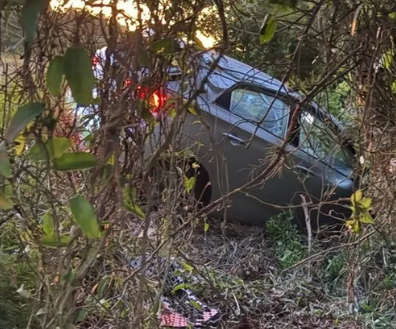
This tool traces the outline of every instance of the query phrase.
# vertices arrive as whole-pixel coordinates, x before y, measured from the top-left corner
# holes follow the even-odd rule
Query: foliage
[[[79,195],[71,199],[69,203],[71,210],[76,221],[83,232],[88,238],[92,239],[99,238],[100,234],[99,228],[96,216],[93,207],[83,196]]]
[[[274,18],[267,15],[260,30],[260,44],[266,44],[270,42],[274,36],[276,31],[277,26],[277,22]]]
[[[297,227],[293,222],[293,214],[290,212],[285,212],[273,217],[266,223],[266,228],[268,236],[273,243],[276,251],[276,255],[281,264],[282,268],[287,268],[304,259],[307,255],[306,247],[303,243],[303,239],[301,234]]]
[[[86,49],[75,47],[70,47],[66,52],[64,59],[64,73],[67,81],[71,89],[74,98],[78,105],[89,106],[92,102],[92,94],[95,81],[91,65],[91,60],[89,54]],[[60,70],[58,74],[63,72]],[[58,76],[58,81],[61,80]]]
[[[345,125],[351,125],[356,120],[355,117],[356,113],[353,112],[354,105],[351,99],[351,87],[347,81],[341,81],[343,82],[335,83],[333,87],[327,89],[320,93],[315,97],[315,101],[322,107],[327,109],[333,115]]]
[[[2,230],[0,234],[0,293],[1,297],[0,302],[0,328],[26,328],[35,305],[34,299],[27,299],[16,292],[21,286],[25,291],[32,292],[37,288],[39,282],[34,269],[37,264],[37,259],[32,252],[28,257],[24,251],[19,249],[21,246],[17,240],[17,235],[15,222],[10,222],[2,226]],[[33,319],[32,328],[36,328],[36,320]]]
[[[299,49],[297,47],[299,46],[298,35],[302,33],[298,29],[288,28],[281,28],[288,25],[293,26],[295,21],[300,21],[301,17],[296,9],[297,2],[293,1],[282,1],[259,0],[246,2],[241,1],[237,2],[238,10],[245,15],[230,15],[231,18],[229,23],[232,35],[236,37],[236,45],[233,49],[231,55],[255,67],[259,66],[267,73],[278,78],[282,77],[290,67],[292,71],[292,75],[296,75],[299,80],[303,80],[315,74],[316,70],[321,70],[320,65],[312,66],[312,63],[320,52],[318,44],[311,40],[304,40]],[[299,2],[301,10],[306,10],[309,5],[304,2]],[[287,64],[290,60],[294,64],[290,66]],[[298,51],[298,57],[294,56],[296,51]],[[304,19],[303,17],[300,25],[303,25]],[[263,22],[261,27],[258,22]],[[278,32],[274,33],[277,28]]]
[[[47,79],[48,88],[50,92],[53,96],[59,96],[61,89],[62,79],[63,81],[64,69],[65,65],[64,61],[64,57],[58,56],[57,56],[53,59],[52,59],[49,65],[47,72]]]
[[[40,12],[46,8],[49,3],[45,0],[31,0],[26,2],[23,7],[21,13],[21,25],[23,29],[26,38],[26,42],[30,44],[33,42],[36,35],[36,31],[38,27],[38,23]]]
[[[395,1],[304,1],[286,0],[216,1],[211,10],[206,10],[207,2],[175,0],[168,3],[143,0],[134,18],[116,3],[109,5],[86,1],[84,11],[51,11],[46,0],[3,2],[4,18],[15,12],[25,38],[9,38],[24,63],[7,71],[0,87],[0,120],[2,136],[0,147],[0,294],[7,302],[0,301],[0,327],[24,328],[31,319],[30,327],[51,328],[88,328],[157,327],[158,306],[163,289],[161,280],[146,277],[144,267],[135,273],[125,266],[135,255],[147,255],[146,259],[182,257],[186,276],[201,276],[191,286],[209,301],[222,306],[233,323],[241,321],[237,326],[267,328],[275,318],[282,325],[337,327],[340,320],[352,321],[350,312],[367,327],[391,327],[394,322],[395,253],[393,241],[396,237],[394,218],[396,120],[394,108],[395,66],[394,55]],[[350,200],[353,216],[345,222],[355,234],[343,232],[336,241],[326,236],[327,241],[314,240],[310,248],[287,212],[270,219],[266,226],[266,241],[260,229],[241,227],[229,235],[230,223],[223,224],[216,236],[216,224],[209,224],[208,218],[214,210],[199,203],[194,196],[198,185],[210,186],[210,181],[202,182],[194,153],[183,146],[185,136],[180,134],[187,113],[195,114],[197,124],[203,114],[193,106],[197,97],[205,88],[204,84],[190,88],[198,68],[196,60],[197,50],[206,51],[195,41],[197,29],[218,39],[217,48],[278,78],[301,92],[301,105],[315,101],[355,129],[358,161],[354,175],[362,175],[365,166],[372,168],[365,186],[361,185]],[[160,93],[169,77],[169,66],[177,67],[182,71],[178,77],[190,98],[162,99]],[[279,148],[278,170],[267,166],[271,159],[263,159],[259,185],[275,177],[285,158],[284,149]],[[96,79],[98,67],[90,59],[105,44],[108,51],[100,64],[104,79]],[[94,17],[88,13],[98,8],[110,10],[110,19]],[[137,31],[128,34],[118,22],[122,18]],[[221,197],[215,204],[216,211],[229,206]],[[72,103],[65,98],[69,90],[74,98]],[[323,192],[332,202],[330,189]],[[375,224],[370,214],[377,211]],[[188,252],[197,254],[188,260]],[[161,127],[159,136],[152,132]],[[193,247],[193,239],[201,242]],[[173,120],[166,120],[167,112]],[[178,41],[182,37],[184,48]]]
[[[361,233],[361,224],[373,224],[375,223],[369,211],[371,208],[372,198],[363,198],[363,194],[361,190],[357,190],[351,197],[352,218],[346,222],[347,225],[353,233]]]

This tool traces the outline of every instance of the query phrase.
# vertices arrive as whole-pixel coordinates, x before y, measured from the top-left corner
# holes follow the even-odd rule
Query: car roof
[[[207,75],[206,101],[213,102],[225,92],[231,89],[237,85],[249,85],[269,90],[282,96],[286,96],[298,100],[303,99],[303,95],[289,89],[277,79],[251,66],[228,56],[212,51],[209,51],[202,54],[199,74],[202,80]],[[342,124],[332,115],[325,109],[319,106],[314,102],[309,103],[314,110],[331,120],[337,128],[342,129]],[[215,62],[215,69],[207,77],[209,71]]]
[[[214,63],[216,67],[212,72],[209,78],[212,83],[216,85],[217,88],[228,89],[236,84],[244,83],[251,84],[275,91],[279,91],[286,94],[288,91],[286,87],[277,79],[251,66],[228,56],[213,51],[209,51],[202,54],[201,59],[201,69],[208,72]]]

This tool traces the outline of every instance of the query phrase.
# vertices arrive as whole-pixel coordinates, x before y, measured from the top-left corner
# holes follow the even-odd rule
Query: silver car
[[[313,104],[304,107],[294,114],[300,95],[288,91],[281,82],[262,72],[227,56],[221,56],[215,52],[206,52],[199,57],[199,64],[193,77],[187,83],[178,82],[176,70],[172,81],[167,82],[168,93],[184,93],[187,98],[199,89],[203,88],[196,99],[199,111],[198,115],[188,113],[182,128],[182,148],[187,148],[194,154],[192,160],[199,163],[198,173],[194,191],[197,198],[207,206],[213,205],[219,215],[225,215],[230,219],[258,225],[262,225],[272,216],[291,207],[300,223],[304,223],[305,218],[301,203],[306,202],[313,228],[319,225],[337,223],[350,217],[350,210],[345,201],[353,192],[355,184],[352,174],[355,162],[355,152],[352,146],[341,137],[342,130],[340,124],[330,115]],[[158,144],[163,136],[158,130]],[[225,203],[227,207],[219,209]],[[277,156],[283,151],[283,156]]]
[[[248,223],[262,225],[272,216],[291,207],[300,223],[305,223],[305,218],[301,203],[306,202],[313,228],[319,225],[339,223],[350,216],[350,208],[344,203],[353,193],[355,184],[352,175],[355,159],[355,150],[341,135],[342,131],[340,124],[330,115],[313,104],[302,109],[291,119],[300,96],[290,92],[279,81],[260,71],[229,57],[210,52],[202,55],[200,66],[191,89],[204,83],[204,92],[197,97],[199,115],[188,114],[182,130],[184,147],[190,147],[200,165],[195,191],[196,195],[205,205],[225,197],[228,207],[218,212],[230,219]],[[216,60],[216,70],[210,70]],[[276,156],[283,151],[284,157]]]

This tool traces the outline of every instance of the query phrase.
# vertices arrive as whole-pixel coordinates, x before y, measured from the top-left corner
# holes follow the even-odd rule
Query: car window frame
[[[216,99],[214,103],[219,106],[225,109],[230,113],[240,118],[264,131],[269,134],[281,140],[286,140],[286,137],[290,124],[291,115],[296,104],[294,100],[286,94],[274,91],[260,86],[243,83],[244,84],[237,84],[233,86],[224,92]],[[231,100],[232,92],[238,89],[244,89],[255,92],[264,94],[279,100],[289,106],[289,112],[285,121],[284,134],[283,136],[279,136],[259,125],[255,122],[247,119],[236,113],[231,111]],[[218,101],[221,100],[221,102]]]
[[[332,161],[324,160],[330,158],[327,156],[323,158],[311,153],[304,150],[301,146],[300,142],[301,124],[300,126],[301,119],[301,115],[305,112],[309,113],[315,117],[315,120],[319,120],[322,124],[326,125],[335,136],[340,138],[340,142],[337,143],[343,148],[347,149],[351,154],[354,158],[356,156],[356,152],[351,143],[351,142],[341,136],[342,131],[334,122],[330,115],[328,115],[312,105],[309,105],[308,108],[299,109],[298,118],[295,123],[294,134],[291,141],[294,147],[295,147],[300,151],[328,166],[332,167],[335,170],[343,175],[346,175],[340,171],[337,167],[332,164]],[[354,162],[351,165],[351,171],[353,170]],[[329,124],[324,121],[327,119],[329,120]],[[352,161],[355,162],[355,159]]]

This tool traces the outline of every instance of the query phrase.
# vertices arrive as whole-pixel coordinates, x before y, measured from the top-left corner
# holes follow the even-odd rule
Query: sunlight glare
[[[51,0],[50,5],[53,10],[60,10],[65,11],[71,8],[83,9],[84,8],[90,11],[94,15],[103,15],[107,17],[111,17],[111,9],[109,5],[111,2],[111,0],[102,0],[96,3],[103,5],[104,6],[96,7],[88,6],[84,0],[74,0],[66,1],[66,5],[64,0]],[[117,8],[125,13],[125,16],[121,14],[118,18],[119,24],[126,27],[132,31],[136,29],[136,20],[138,15],[138,11],[133,1],[127,0],[125,1],[119,1]],[[203,35],[201,31],[197,31],[196,36],[202,43],[205,48],[212,48],[215,43],[215,39],[212,37]],[[150,18],[150,14],[149,10],[146,6],[142,7],[142,20],[147,22]]]

